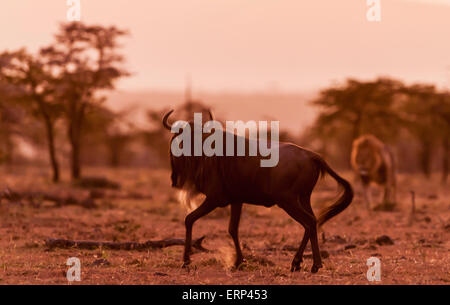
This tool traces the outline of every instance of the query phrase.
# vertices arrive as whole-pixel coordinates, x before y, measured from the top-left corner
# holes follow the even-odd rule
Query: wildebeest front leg
[[[239,224],[242,208],[242,203],[238,203],[240,204],[231,204],[231,213],[229,225],[229,233],[231,236],[233,240],[235,247],[236,251],[236,255],[235,268],[238,268],[239,266],[243,261],[243,257],[239,242],[238,233]]]
[[[207,198],[206,198],[202,204],[195,210],[186,216],[185,221],[186,232],[185,247],[183,259],[184,263],[183,264],[183,268],[190,264],[191,245],[192,237],[192,228],[195,221],[202,217],[206,215],[216,208],[217,206],[214,202]]]

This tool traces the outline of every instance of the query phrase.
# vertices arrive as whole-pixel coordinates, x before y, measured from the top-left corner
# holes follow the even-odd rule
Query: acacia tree
[[[86,133],[86,141],[97,144],[101,143],[107,150],[109,159],[108,162],[110,167],[118,167],[121,163],[123,157],[128,152],[127,150],[132,142],[137,138],[138,132],[136,126],[131,122],[127,118],[133,109],[130,108],[119,111],[114,111],[101,105],[97,105],[96,107],[91,107],[91,111],[88,112],[85,119],[85,123],[83,127],[83,132]]]
[[[373,81],[364,82],[353,79],[348,79],[345,85],[328,88],[320,92],[319,97],[312,101],[313,105],[319,108],[321,112],[316,120],[312,129],[307,137],[320,138],[323,143],[335,142],[336,143],[345,143],[344,147],[340,144],[340,150],[343,150],[345,157],[349,155],[352,141],[361,135],[367,133],[371,133],[384,139],[393,139],[396,133],[392,132],[399,129],[400,125],[400,121],[394,109],[397,98],[397,94],[403,85],[401,82],[386,78],[380,78]]]
[[[16,106],[21,105],[26,109],[35,117],[41,120],[45,126],[49,157],[53,173],[53,181],[58,182],[60,178],[59,164],[56,156],[55,141],[55,124],[61,113],[61,108],[55,98],[55,83],[54,79],[38,56],[33,56],[24,49],[12,52],[4,52],[0,54],[0,77],[4,83],[8,84],[8,101]]]
[[[442,149],[443,153],[442,158],[442,182],[446,184],[450,169],[450,92],[443,92],[439,94],[438,99],[437,105],[434,106],[434,112],[436,113],[439,120],[440,129],[440,140],[442,144]]]
[[[442,123],[444,127],[442,130],[442,136],[441,141],[442,139],[443,155],[442,164],[443,168],[442,175],[442,182],[446,184],[450,169],[450,92],[443,92],[440,97],[440,102],[438,108],[438,112]]]
[[[443,153],[442,162],[442,181],[446,182],[449,170],[449,158],[450,118],[450,94],[447,92],[438,92],[434,86],[430,85],[415,84],[404,88],[403,91],[407,98],[401,108],[401,112],[404,119],[405,125],[408,129],[416,138],[420,145],[419,158],[421,171],[428,177],[431,173],[431,160],[436,146],[441,145]]]
[[[0,78],[0,163],[4,162],[8,164],[12,163],[15,148],[14,137],[20,133],[18,128],[23,121],[23,115],[18,107],[12,107],[10,100],[10,96],[11,90],[10,86]]]
[[[351,132],[351,136],[352,140],[366,132],[387,134],[391,133],[391,128],[397,128],[398,117],[391,111],[394,103],[396,94],[403,85],[398,81],[385,78],[381,78],[370,82],[363,82],[353,79],[349,79],[345,85],[341,87],[335,87],[323,90],[318,98],[311,103],[322,109],[316,124],[326,126],[331,124],[335,124],[347,125]],[[383,128],[374,128],[381,123]]]
[[[64,118],[67,126],[67,134],[71,149],[71,171],[72,179],[79,179],[81,175],[80,157],[82,142],[82,132],[87,110],[91,106],[101,103],[103,99],[96,94],[100,91],[114,89],[115,80],[129,74],[118,66],[123,60],[122,56],[117,53],[118,44],[117,39],[127,33],[115,27],[90,26],[76,22],[61,25],[60,31],[55,37],[55,43],[41,50],[41,55],[47,65],[51,68],[52,74],[57,80],[57,94],[63,107]]]

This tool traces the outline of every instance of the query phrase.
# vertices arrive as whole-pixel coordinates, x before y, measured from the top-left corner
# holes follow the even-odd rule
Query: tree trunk
[[[443,168],[442,175],[442,183],[446,183],[447,181],[448,176],[449,172],[449,164],[450,146],[450,142],[449,137],[444,137],[443,142],[443,157],[442,164]]]
[[[362,114],[360,113],[358,113],[353,125],[352,141],[356,139],[360,136],[361,130],[361,124],[362,118],[361,120]]]
[[[114,136],[110,136],[112,137],[108,142],[109,155],[110,155],[109,161],[109,165],[114,168],[116,168],[119,166],[120,160],[120,152],[121,150],[120,145],[116,139],[115,140]]]
[[[430,141],[423,139],[421,142],[420,163],[421,169],[427,178],[429,178],[431,173],[430,163],[431,159],[431,152],[432,150]]]
[[[45,123],[47,134],[47,140],[48,144],[49,156],[53,173],[53,177],[52,179],[54,183],[58,183],[60,179],[60,175],[59,166],[56,156],[55,146],[54,139],[54,127],[52,121],[47,117],[45,117]]]
[[[5,140],[5,155],[4,159],[7,166],[12,166],[13,164],[13,159],[15,147],[14,143],[12,139],[12,135],[11,135],[8,130],[7,135],[7,136]]]
[[[347,149],[345,153],[346,157],[346,164],[348,169],[351,169],[351,154],[353,143],[355,140],[361,136],[362,113],[357,113],[357,117],[353,123],[352,137],[349,144],[348,143]]]
[[[59,165],[56,155],[54,135],[54,122],[48,109],[43,99],[40,95],[34,94],[34,97],[39,107],[44,123],[47,135],[47,141],[49,157],[53,173],[52,181],[55,183],[59,182],[60,178],[60,174]],[[33,93],[35,90],[33,88]]]
[[[69,123],[68,135],[69,137],[71,148],[71,172],[72,180],[77,180],[81,178],[81,161],[80,156],[81,152],[82,132],[82,128],[85,112],[85,104],[82,104],[77,110],[76,103],[74,103],[71,108],[72,108],[68,119]]]
[[[73,131],[75,132],[71,132],[70,138],[71,152],[71,174],[72,180],[77,180],[81,178],[80,156],[80,141],[79,136],[77,131]],[[69,128],[74,130],[74,127]]]

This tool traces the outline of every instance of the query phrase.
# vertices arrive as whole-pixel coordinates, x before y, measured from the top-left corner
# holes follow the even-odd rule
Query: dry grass
[[[121,241],[141,241],[174,237],[183,239],[185,211],[176,200],[177,196],[169,185],[168,171],[86,169],[86,175],[103,175],[122,184],[120,190],[106,190],[96,201],[98,209],[87,209],[77,206],[55,207],[45,202],[38,208],[25,203],[20,204],[4,201],[0,202],[0,284],[68,284],[65,277],[66,261],[69,257],[79,257],[82,264],[82,284],[368,284],[366,260],[371,256],[380,257],[382,265],[382,284],[448,284],[450,280],[449,240],[450,230],[450,189],[432,180],[426,180],[418,176],[401,176],[399,185],[400,205],[394,212],[374,212],[369,215],[364,209],[359,192],[349,208],[324,226],[325,242],[321,239],[321,250],[326,250],[330,256],[324,260],[324,268],[314,275],[309,272],[312,263],[308,246],[301,272],[289,273],[291,259],[303,233],[302,227],[276,207],[269,209],[245,205],[239,231],[244,254],[247,260],[240,270],[231,270],[234,250],[227,232],[229,211],[221,209],[198,221],[194,227],[194,238],[206,234],[205,245],[212,252],[192,255],[193,262],[189,270],[181,269],[182,246],[143,252],[97,250],[93,251],[72,249],[46,251],[43,240],[49,237],[58,238]],[[84,193],[90,190],[76,188],[67,183],[55,186],[51,184],[46,169],[19,169],[1,172],[0,191],[8,186],[16,190],[43,190],[61,193]],[[333,181],[321,181],[313,197],[314,207],[329,204],[336,194]],[[410,189],[416,192],[416,221],[409,223]],[[381,246],[375,243],[375,238],[387,234],[396,244]],[[106,259],[110,264],[93,264],[100,259]]]

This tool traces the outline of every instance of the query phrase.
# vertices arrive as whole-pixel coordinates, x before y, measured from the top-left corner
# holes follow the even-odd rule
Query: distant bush
[[[110,180],[104,177],[85,177],[76,181],[74,184],[79,187],[84,188],[99,188],[116,189],[120,189],[120,184],[116,182]]]

